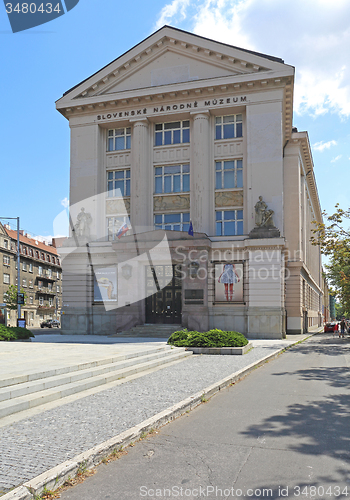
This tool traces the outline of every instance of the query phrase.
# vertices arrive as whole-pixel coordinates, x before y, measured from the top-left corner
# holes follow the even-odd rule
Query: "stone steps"
[[[182,330],[182,326],[178,324],[146,324],[142,325],[136,326],[129,330],[121,332],[113,336],[120,337],[141,337],[164,338],[169,338],[172,333],[178,330]]]
[[[116,381],[120,379],[176,361],[180,360],[192,354],[192,353],[183,349],[164,346],[137,353],[102,359],[95,362],[78,364],[71,367],[57,368],[50,371],[33,373],[26,376],[27,380],[23,381],[19,376],[7,379],[7,384],[3,379],[0,391],[0,418],[33,408],[56,400]]]

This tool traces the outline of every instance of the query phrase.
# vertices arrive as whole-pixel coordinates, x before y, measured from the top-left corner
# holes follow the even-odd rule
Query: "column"
[[[214,209],[213,202],[214,196],[212,182],[213,177],[212,172],[214,167],[212,164],[210,152],[211,139],[210,130],[210,118],[209,111],[205,111],[197,114],[193,114],[193,125],[191,139],[191,199],[191,217],[195,232],[203,232],[209,235],[213,226]]]
[[[153,222],[152,218],[153,212],[152,206],[153,202],[153,170],[151,162],[150,151],[149,124],[147,118],[135,119],[133,126],[133,130],[131,150],[132,151],[131,174],[131,224],[135,232],[141,232],[148,231],[153,229]]]

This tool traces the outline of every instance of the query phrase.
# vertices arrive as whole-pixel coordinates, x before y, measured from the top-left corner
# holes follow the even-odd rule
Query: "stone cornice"
[[[322,213],[316,182],[314,171],[314,165],[313,160],[308,134],[307,132],[293,132],[291,136],[291,143],[297,144],[299,145],[305,167],[306,169],[305,176],[308,187],[312,200],[317,222],[323,222]]]

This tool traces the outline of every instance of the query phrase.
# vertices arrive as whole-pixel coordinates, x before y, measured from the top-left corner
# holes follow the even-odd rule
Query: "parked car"
[[[331,323],[326,323],[324,327],[324,332],[331,332],[333,333],[338,330],[338,323],[336,322],[329,322]]]
[[[42,328],[46,327],[51,328],[55,327],[59,328],[60,326],[60,322],[58,320],[54,320],[50,319],[48,320],[44,320],[46,321],[41,322],[40,327]]]

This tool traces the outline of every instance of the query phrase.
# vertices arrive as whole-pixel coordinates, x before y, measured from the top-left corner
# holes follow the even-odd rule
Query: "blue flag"
[[[189,235],[193,236],[194,234],[192,221],[190,221],[190,224],[188,232]]]

